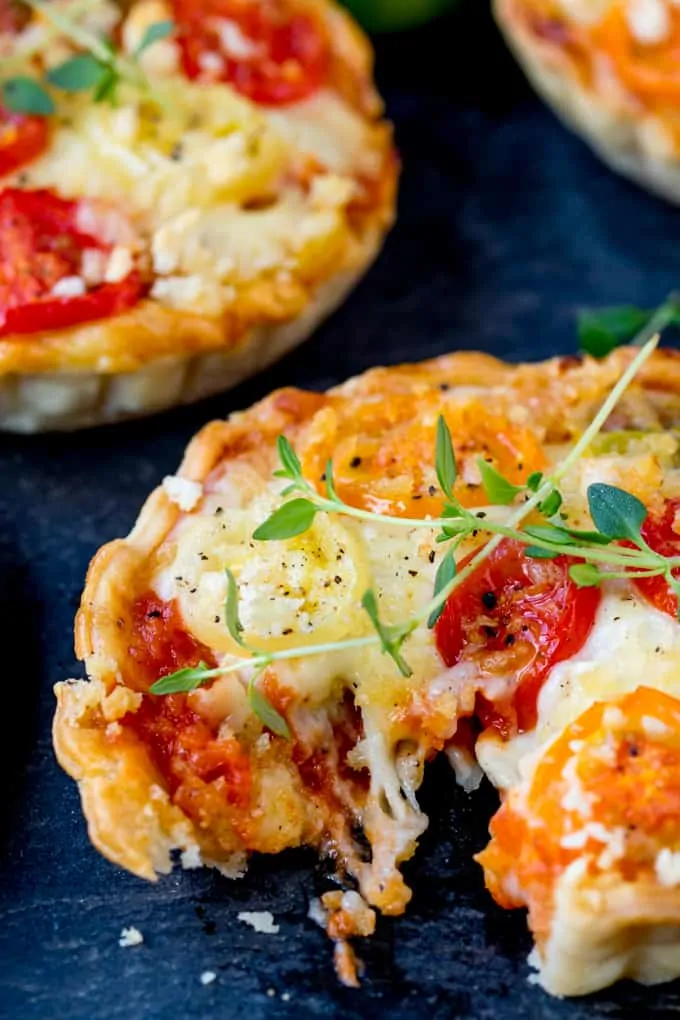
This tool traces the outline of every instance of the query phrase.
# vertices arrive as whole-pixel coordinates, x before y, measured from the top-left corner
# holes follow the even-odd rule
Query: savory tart
[[[374,259],[393,217],[397,166],[388,125],[381,118],[381,104],[371,82],[371,47],[346,13],[329,0],[140,0],[122,10],[105,0],[54,0],[45,6],[0,0],[0,427],[17,431],[78,427],[144,414],[220,391],[260,369],[304,339],[343,298]]]
[[[145,879],[170,870],[175,849],[186,867],[209,864],[232,876],[243,870],[248,854],[306,845],[335,858],[347,891],[328,894],[322,902],[342,979],[356,981],[348,938],[373,932],[376,910],[397,916],[412,897],[401,871],[428,823],[416,799],[426,763],[443,750],[467,790],[479,783],[480,765],[503,794],[490,846],[481,856],[491,893],[505,906],[529,905],[540,980],[552,992],[577,995],[626,975],[649,983],[680,975],[680,624],[677,617],[680,557],[680,354],[656,350],[656,337],[640,348],[621,348],[599,362],[587,356],[512,367],[480,353],[458,353],[418,365],[373,370],[325,394],[284,389],[225,422],[211,423],[191,442],[181,468],[151,495],[129,537],[106,545],[92,561],[76,627],[77,652],[90,678],[57,684],[55,749],[62,765],[78,782],[92,841],[108,858]]]
[[[680,106],[680,76],[677,63],[677,49],[680,38],[680,11],[674,0],[494,0],[497,21],[535,88],[569,125],[579,132],[611,167],[673,202],[680,202],[680,132],[678,128],[678,110]]]

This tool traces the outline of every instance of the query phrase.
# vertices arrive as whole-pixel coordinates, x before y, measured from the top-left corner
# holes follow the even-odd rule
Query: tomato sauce
[[[561,555],[553,559],[538,559],[527,556],[521,543],[506,538],[451,595],[435,628],[438,649],[447,667],[463,661],[472,661],[478,666],[483,688],[483,678],[504,680],[504,692],[495,696],[477,695],[476,713],[484,727],[493,727],[505,738],[532,729],[536,724],[538,696],[543,683],[554,665],[571,657],[583,646],[593,626],[601,595],[599,588],[579,588],[569,577],[569,566],[577,560]],[[460,572],[477,553],[473,553],[458,566]]]

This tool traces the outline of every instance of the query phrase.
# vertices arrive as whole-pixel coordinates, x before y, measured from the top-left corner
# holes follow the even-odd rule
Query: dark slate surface
[[[677,1015],[680,1010],[680,988],[645,991],[627,985],[592,999],[568,1003],[552,1000],[527,982],[527,941],[522,915],[505,915],[487,897],[470,854],[482,846],[494,799],[490,790],[469,798],[454,788],[446,767],[434,765],[422,796],[433,823],[409,872],[416,896],[406,918],[382,922],[373,943],[360,946],[369,974],[360,992],[340,988],[333,977],[330,947],[306,915],[309,898],[326,887],[310,853],[256,861],[244,882],[232,883],[208,873],[177,874],[151,887],[109,865],[88,845],[74,785],[57,768],[50,746],[53,682],[81,672],[73,657],[71,627],[88,561],[101,543],[128,531],[147,492],[178,463],[187,439],[208,419],[247,405],[277,385],[327,386],[377,363],[391,363],[473,346],[518,359],[574,349],[573,316],[578,307],[628,300],[653,305],[678,281],[680,214],[609,174],[530,94],[493,30],[485,3],[473,0],[463,13],[406,38],[380,42],[379,70],[405,164],[400,221],[379,264],[345,308],[308,345],[253,382],[214,401],[143,422],[79,435],[0,440],[0,626],[3,630],[3,737],[0,746],[0,1017],[15,1020],[93,1020],[323,1016],[361,1018],[369,1016],[546,1020]],[[262,937],[235,919],[242,909],[270,909],[282,926],[279,935]],[[145,934],[144,946],[122,950],[116,942],[122,927],[133,924]],[[198,975],[215,969],[218,981],[203,988]]]

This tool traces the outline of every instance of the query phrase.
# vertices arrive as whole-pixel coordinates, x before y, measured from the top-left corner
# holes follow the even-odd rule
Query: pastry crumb
[[[136,946],[142,944],[144,941],[144,936],[136,927],[130,926],[122,929],[118,942],[120,947],[125,948]]]
[[[273,998],[276,996],[276,990],[272,987],[271,987],[266,990],[266,994],[268,997]]]
[[[200,976],[200,981],[202,985],[206,986],[212,983],[216,980],[217,976],[216,972],[211,970],[207,970],[202,972]]]
[[[257,911],[253,912],[245,911],[238,914],[238,920],[250,925],[255,931],[265,934],[276,934],[280,931],[280,926],[274,922],[274,917],[270,911]]]

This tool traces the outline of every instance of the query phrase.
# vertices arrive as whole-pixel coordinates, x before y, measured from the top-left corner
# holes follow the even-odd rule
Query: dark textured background
[[[378,265],[344,309],[303,348],[254,381],[216,400],[139,423],[72,436],[0,440],[0,627],[3,631],[0,769],[0,1017],[15,1020],[123,1020],[319,1016],[362,1018],[370,1016],[545,1020],[677,1015],[680,1011],[680,988],[644,991],[627,984],[596,998],[568,1003],[551,1000],[527,982],[525,918],[500,912],[485,893],[471,854],[483,845],[494,796],[489,790],[470,798],[455,789],[446,767],[434,765],[422,796],[433,822],[408,873],[416,894],[406,917],[381,922],[375,940],[359,946],[369,974],[359,993],[337,985],[326,938],[305,916],[309,898],[325,887],[311,854],[293,853],[254,862],[246,880],[234,884],[206,872],[173,875],[153,887],[117,870],[89,847],[74,784],[59,771],[51,752],[52,683],[81,671],[72,652],[72,622],[89,559],[101,543],[128,531],[148,490],[176,467],[188,438],[209,418],[246,406],[280,384],[326,387],[372,365],[425,357],[459,347],[477,347],[518,359],[574,349],[574,314],[579,307],[629,300],[653,306],[677,281],[680,214],[611,175],[534,100],[493,29],[485,2],[472,0],[463,12],[403,38],[378,43],[380,77],[405,163],[400,220]],[[242,909],[270,909],[281,926],[279,935],[260,936],[235,918]],[[135,924],[146,938],[139,948],[119,949],[119,932]],[[217,971],[217,982],[203,988],[198,977],[205,968]]]

